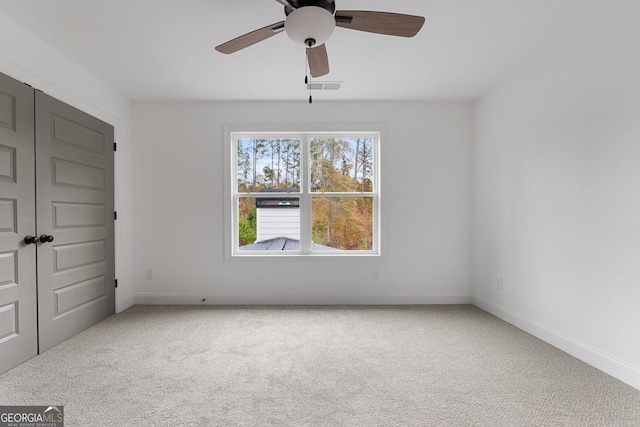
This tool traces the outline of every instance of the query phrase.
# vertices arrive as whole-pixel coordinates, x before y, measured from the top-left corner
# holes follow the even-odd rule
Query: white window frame
[[[342,125],[306,126],[292,125],[224,125],[224,194],[225,198],[224,209],[224,245],[225,261],[275,259],[279,260],[322,259],[344,259],[352,261],[359,259],[375,259],[379,262],[382,255],[382,240],[381,227],[382,223],[381,186],[381,151],[383,135],[383,126],[379,125],[348,126]],[[300,251],[239,251],[237,237],[238,215],[238,198],[255,195],[258,193],[238,193],[236,172],[237,158],[236,140],[243,138],[256,138],[267,136],[273,138],[300,138],[300,149],[301,173],[300,192],[286,194],[300,198]],[[350,137],[368,137],[374,139],[373,192],[322,193],[310,193],[309,158],[310,139],[314,137]],[[311,198],[316,197],[373,197],[373,250],[311,251]],[[282,193],[259,193],[260,196],[282,196]]]

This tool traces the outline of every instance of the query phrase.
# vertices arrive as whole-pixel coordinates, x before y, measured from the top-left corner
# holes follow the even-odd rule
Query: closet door
[[[113,154],[114,132],[112,126],[36,90],[36,189],[38,234],[41,238],[38,248],[38,320],[40,353],[115,313],[114,222]]]
[[[28,235],[34,236],[36,232],[35,221],[34,142],[33,122],[34,118],[33,89],[0,73],[0,356],[0,373],[5,371],[36,355],[37,349],[36,274],[34,266],[36,262],[36,244],[26,244],[23,239]]]

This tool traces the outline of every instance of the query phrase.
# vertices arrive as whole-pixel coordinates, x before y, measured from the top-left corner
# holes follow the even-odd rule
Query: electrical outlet
[[[154,280],[154,270],[152,269],[147,269],[146,272],[146,280]]]
[[[496,281],[496,289],[502,290],[503,286],[503,280],[502,276],[497,276]]]
[[[372,272],[372,280],[380,280],[380,270],[378,269],[373,269]]]

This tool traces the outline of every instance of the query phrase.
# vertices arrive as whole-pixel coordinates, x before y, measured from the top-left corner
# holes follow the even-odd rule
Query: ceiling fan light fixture
[[[335,28],[335,19],[332,13],[323,8],[315,6],[305,6],[296,9],[288,15],[285,21],[285,30],[291,40],[296,43],[307,47],[318,46],[326,42],[332,34]],[[314,42],[310,45],[310,40]]]

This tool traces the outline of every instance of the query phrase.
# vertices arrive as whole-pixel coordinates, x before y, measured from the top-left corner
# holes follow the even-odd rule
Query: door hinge
[[[117,220],[117,211],[114,211],[114,220]]]
[[[118,281],[119,280],[115,279],[115,288],[119,287],[118,286]]]
[[[117,151],[117,144],[115,141],[113,144],[113,148],[114,152]]]

